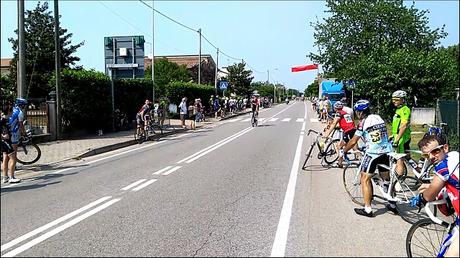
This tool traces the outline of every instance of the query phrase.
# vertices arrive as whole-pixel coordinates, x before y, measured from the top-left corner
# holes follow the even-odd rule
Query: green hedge
[[[188,97],[187,105],[193,103],[196,98],[201,98],[203,105],[207,105],[207,103],[211,96],[215,94],[215,89],[213,86],[205,85],[199,85],[194,83],[182,82],[170,82],[166,87],[166,93],[171,103],[179,105],[183,97]]]

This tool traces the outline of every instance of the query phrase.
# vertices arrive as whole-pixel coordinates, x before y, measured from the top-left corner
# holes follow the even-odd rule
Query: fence
[[[452,101],[442,101],[438,100],[437,103],[437,108],[436,123],[447,123],[450,131],[458,134],[458,122],[459,117],[458,110],[458,101],[450,100]]]
[[[45,100],[30,100],[30,104],[27,109],[26,113],[26,117],[29,125],[33,131],[34,135],[50,134],[49,122],[49,118],[48,116],[49,112],[48,107]]]
[[[413,124],[420,124],[418,125],[425,124],[433,124],[435,123],[435,119],[436,109],[434,108],[412,108],[411,113],[411,119],[410,123]]]

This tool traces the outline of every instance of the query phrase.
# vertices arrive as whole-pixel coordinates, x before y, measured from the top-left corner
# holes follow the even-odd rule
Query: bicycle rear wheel
[[[436,257],[444,240],[448,233],[448,229],[446,225],[437,224],[429,218],[425,218],[416,222],[412,226],[408,232],[406,239],[406,252],[408,257]]]
[[[353,202],[359,205],[364,206],[364,197],[362,192],[360,179],[361,177],[361,173],[359,170],[359,166],[357,167],[352,167],[348,164],[344,167],[343,174],[343,181],[345,189],[348,194],[351,198]]]
[[[312,153],[313,149],[315,145],[316,144],[312,144],[309,150],[306,154],[306,157],[304,162],[302,166],[303,171],[304,170],[309,159]]]
[[[136,143],[140,144],[145,140],[145,136],[143,132],[136,129],[134,132],[134,139],[138,142]]]
[[[17,151],[17,160],[20,164],[27,165],[32,164],[36,162],[40,159],[41,155],[41,151],[37,144],[30,144],[26,145],[19,145]]]
[[[325,162],[329,165],[330,165],[336,161],[339,157],[338,152],[337,152],[335,147],[338,142],[340,142],[340,140],[338,139],[334,139],[328,144],[325,150],[324,159]]]

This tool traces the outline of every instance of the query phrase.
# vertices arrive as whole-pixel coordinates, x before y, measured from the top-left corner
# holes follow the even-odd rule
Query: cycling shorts
[[[356,129],[352,129],[348,131],[343,133],[342,138],[345,143],[348,143],[354,135],[356,131]]]
[[[389,156],[386,154],[370,154],[366,153],[362,159],[361,162],[360,167],[360,171],[363,173],[367,173],[371,174],[375,173],[378,164],[381,164],[389,166]],[[379,171],[382,172],[387,171],[389,170],[379,167]]]
[[[11,141],[8,139],[2,139],[0,145],[2,154],[3,153],[7,153],[7,155],[12,155],[14,153],[14,149],[13,149]]]

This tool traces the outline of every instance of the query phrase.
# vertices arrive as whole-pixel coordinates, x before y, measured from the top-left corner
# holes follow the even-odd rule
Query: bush
[[[205,85],[199,85],[194,83],[182,82],[170,82],[166,87],[166,93],[171,103],[177,104],[178,105],[181,101],[183,97],[187,97],[189,102],[191,102],[197,98],[201,98],[203,104],[207,103],[207,100],[215,93],[215,89],[213,86]]]

